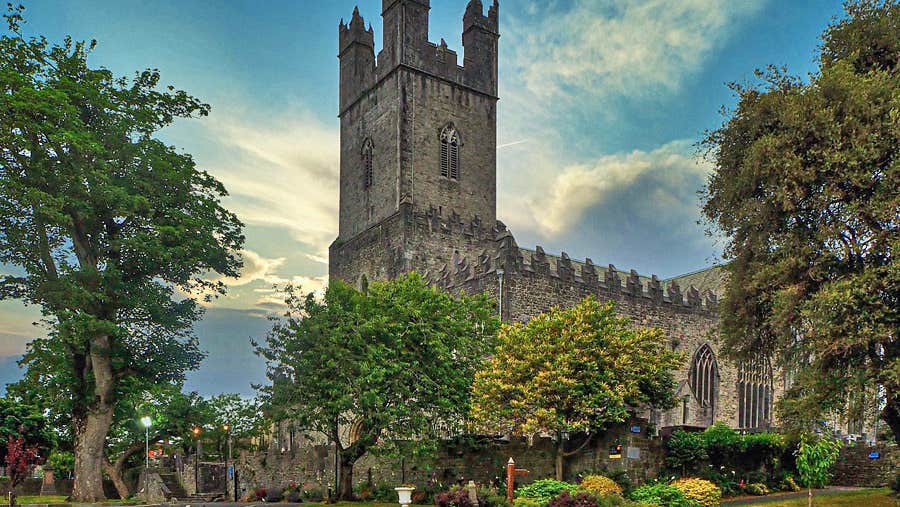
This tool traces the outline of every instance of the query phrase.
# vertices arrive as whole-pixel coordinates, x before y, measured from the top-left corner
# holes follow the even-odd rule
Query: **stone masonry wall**
[[[504,439],[476,438],[473,442],[445,441],[434,457],[418,459],[401,459],[368,454],[359,460],[354,468],[354,484],[397,486],[403,482],[412,482],[423,488],[429,481],[436,481],[447,487],[460,481],[473,480],[482,485],[488,485],[498,478],[503,478],[507,461],[512,456],[519,467],[529,470],[529,474],[518,481],[523,484],[555,475],[555,444],[550,438],[535,438],[531,446],[523,439]],[[612,471],[624,470],[634,482],[640,482],[657,475],[663,458],[660,438],[647,436],[647,421],[637,419],[612,429],[593,439],[590,445],[566,461],[565,478],[571,481],[579,474],[605,470]],[[245,492],[257,487],[281,487],[291,483],[315,483],[324,493],[334,482],[334,457],[333,446],[300,437],[292,449],[273,447],[268,452],[254,453],[243,452],[238,461],[240,487]],[[622,445],[622,457],[610,459],[610,446]],[[639,426],[639,434],[629,431],[632,426]],[[574,436],[571,445],[577,445]]]
[[[838,461],[835,467],[832,484],[842,486],[854,486],[879,487],[892,484],[896,477],[900,472],[900,448],[896,445],[880,445],[873,447],[865,445],[858,445],[851,447],[844,447],[841,451]],[[877,459],[869,459],[869,453],[878,452],[881,456]]]

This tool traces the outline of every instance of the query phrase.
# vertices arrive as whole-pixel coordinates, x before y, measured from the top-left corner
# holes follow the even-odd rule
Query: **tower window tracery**
[[[459,133],[453,125],[449,124],[442,131],[440,137],[440,160],[441,176],[454,180],[459,180],[460,175],[459,160],[459,152],[460,140]]]
[[[753,357],[740,363],[738,369],[737,395],[738,399],[738,428],[752,428],[767,427],[771,425],[773,397],[773,377],[771,364],[767,356],[763,354],[758,354]]]
[[[700,405],[704,408],[714,409],[717,396],[718,384],[719,376],[717,363],[714,352],[708,344],[704,344],[694,354],[689,372],[689,381],[692,393]]]

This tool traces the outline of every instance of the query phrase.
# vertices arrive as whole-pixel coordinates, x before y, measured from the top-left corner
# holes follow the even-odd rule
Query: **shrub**
[[[598,507],[598,502],[594,495],[586,492],[581,492],[574,496],[568,491],[563,491],[560,495],[549,502],[548,507]]]
[[[705,470],[700,477],[706,479],[716,484],[722,491],[722,496],[731,496],[739,493],[740,487],[735,470],[727,471],[724,467],[717,470],[711,469]]]
[[[897,473],[891,485],[891,488],[895,493],[900,494],[900,473]]]
[[[732,466],[735,462],[736,457],[740,455],[744,448],[744,442],[740,435],[734,430],[722,422],[718,422],[704,431],[701,435],[704,443],[706,452],[710,461],[714,466],[719,467],[727,465]]]
[[[695,503],[685,497],[681,490],[670,485],[661,483],[655,484],[645,484],[634,489],[629,496],[631,500],[658,505],[660,507],[696,507]]]
[[[666,455],[666,463],[669,468],[680,471],[683,476],[688,470],[694,470],[699,463],[707,459],[707,454],[705,448],[705,443],[702,434],[687,432],[677,429],[665,443]]]
[[[791,491],[793,492],[800,491],[800,487],[792,476],[786,475],[781,483],[781,491]]]
[[[301,494],[297,491],[291,490],[284,494],[284,497],[287,502],[293,503],[297,503],[302,502]]]
[[[532,498],[524,497],[520,497],[518,498],[514,498],[513,507],[544,507],[541,501]]]
[[[685,478],[675,481],[670,485],[680,490],[686,498],[694,501],[702,507],[716,507],[720,505],[722,494],[721,489],[712,482],[707,480],[696,478]]]
[[[583,490],[599,497],[613,494],[622,496],[623,488],[612,479],[602,475],[588,475],[582,479],[579,489]]]
[[[551,479],[541,479],[530,484],[516,489],[516,496],[531,498],[538,500],[543,505],[545,505],[565,491],[572,492],[576,491],[578,486],[564,482]]]
[[[261,501],[265,499],[267,494],[267,489],[263,487],[258,487],[253,490],[253,493],[256,500],[260,500]]]
[[[487,507],[487,503],[482,495],[478,493],[476,495],[477,499],[477,503],[473,503],[470,499],[468,489],[459,487],[454,487],[449,491],[439,493],[435,495],[435,505],[438,507]]]
[[[266,492],[264,497],[266,502],[280,502],[283,498],[283,496],[281,488],[267,488]]]
[[[744,435],[744,451],[742,456],[743,466],[748,469],[753,469],[757,468],[761,465],[768,465],[775,461],[785,450],[785,438],[780,434],[768,432]]]
[[[393,488],[385,484],[378,484],[372,489],[370,498],[374,501],[382,503],[394,503],[397,499],[397,494]]]
[[[751,495],[760,496],[764,496],[770,494],[770,491],[766,485],[762,483],[749,483],[745,488],[745,492]]]

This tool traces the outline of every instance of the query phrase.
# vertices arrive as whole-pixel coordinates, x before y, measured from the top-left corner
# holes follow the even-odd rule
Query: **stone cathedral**
[[[375,33],[356,9],[349,23],[339,23],[340,93],[340,178],[339,235],[330,248],[330,276],[357,285],[364,279],[387,279],[415,270],[443,289],[455,292],[486,292],[496,299],[504,321],[525,321],[552,306],[571,306],[590,294],[602,301],[615,300],[618,310],[638,325],[659,326],[669,335],[672,349],[684,352],[688,360],[677,373],[679,405],[670,411],[641,414],[658,428],[681,426],[702,428],[720,420],[736,428],[751,430],[771,425],[773,400],[784,390],[784,378],[776,378],[766,357],[735,366],[721,358],[712,337],[717,327],[716,293],[722,284],[722,273],[714,268],[666,280],[580,260],[518,245],[512,232],[496,217],[497,154],[498,53],[500,8],[496,0],[486,9],[480,0],[469,1],[462,22],[463,61],[443,42],[428,41],[430,0],[383,0],[383,49],[375,55]]]

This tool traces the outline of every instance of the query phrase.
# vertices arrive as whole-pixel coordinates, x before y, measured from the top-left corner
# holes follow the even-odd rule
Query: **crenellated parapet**
[[[691,285],[684,293],[676,280],[664,281],[653,275],[645,277],[632,270],[623,275],[612,263],[606,267],[597,267],[590,258],[580,261],[574,260],[564,251],[559,256],[547,254],[540,245],[531,250],[519,248],[512,234],[500,222],[495,232],[496,236],[493,242],[493,251],[486,250],[470,259],[458,255],[428,278],[436,285],[452,291],[463,289],[481,280],[494,280],[501,273],[506,277],[522,276],[545,280],[556,287],[569,287],[578,292],[603,294],[609,297],[633,299],[656,305],[670,305],[687,309],[713,311],[717,310],[717,295],[710,291],[702,292]]]
[[[375,56],[374,32],[370,24],[367,29],[357,7],[348,25],[341,21],[339,28],[339,57],[341,61],[341,80],[340,111],[342,115],[380,81],[399,68],[428,75],[496,99],[498,94],[498,77],[499,3],[494,0],[486,15],[481,0],[471,0],[464,13],[462,40],[465,51],[465,59],[460,66],[458,53],[450,48],[443,38],[436,44],[428,40],[430,1],[426,0],[383,0],[382,14],[383,22],[382,50]]]

